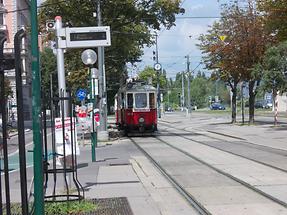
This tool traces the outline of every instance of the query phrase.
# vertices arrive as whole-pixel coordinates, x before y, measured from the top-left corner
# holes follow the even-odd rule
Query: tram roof
[[[146,84],[143,82],[130,82],[126,84],[121,90],[121,91],[132,92],[143,92],[152,91],[156,91],[156,88],[151,85]]]

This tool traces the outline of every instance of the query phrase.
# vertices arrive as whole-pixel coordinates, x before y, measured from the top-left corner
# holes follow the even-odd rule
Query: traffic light
[[[153,61],[156,61],[156,53],[157,52],[153,51]]]

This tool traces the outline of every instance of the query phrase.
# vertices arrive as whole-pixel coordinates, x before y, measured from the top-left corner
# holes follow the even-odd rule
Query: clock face
[[[154,65],[154,69],[156,70],[160,70],[161,68],[161,64],[157,63]]]

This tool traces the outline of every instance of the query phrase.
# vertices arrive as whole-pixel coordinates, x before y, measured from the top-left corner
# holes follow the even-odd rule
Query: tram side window
[[[135,107],[138,108],[146,108],[147,106],[147,94],[145,93],[136,93],[135,96]]]
[[[128,95],[127,93],[127,103],[128,107],[126,108],[133,108],[133,94],[129,93]]]
[[[155,94],[154,93],[150,93],[149,96],[149,100],[150,108],[153,109],[155,108]]]
[[[124,108],[125,106],[125,100],[124,93],[121,93],[121,107]]]

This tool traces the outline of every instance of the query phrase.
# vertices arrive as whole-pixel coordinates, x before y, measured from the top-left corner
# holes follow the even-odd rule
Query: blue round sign
[[[86,90],[84,89],[78,89],[76,93],[77,98],[81,101],[82,101],[86,98],[87,94]]]

